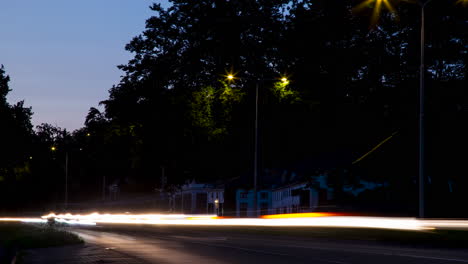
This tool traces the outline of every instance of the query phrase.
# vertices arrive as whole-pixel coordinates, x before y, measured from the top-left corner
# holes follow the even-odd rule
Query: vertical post
[[[162,191],[164,191],[167,181],[167,179],[165,175],[165,167],[163,166],[161,166],[161,187]]]
[[[424,151],[424,107],[425,69],[424,61],[425,47],[425,6],[424,2],[421,6],[421,37],[420,50],[420,76],[419,99],[419,218],[424,218],[425,214],[425,190]]]
[[[103,175],[102,191],[102,200],[105,201],[106,195],[105,188],[106,190],[106,182],[105,175]]]
[[[254,189],[253,193],[254,197],[253,201],[254,203],[253,210],[254,208],[254,216],[256,217],[258,216],[257,211],[257,186],[258,166],[258,113],[259,93],[259,81],[257,81],[256,84],[256,88],[255,109],[255,131],[254,162]]]
[[[68,151],[66,151],[65,156],[65,209],[69,208],[68,207]]]

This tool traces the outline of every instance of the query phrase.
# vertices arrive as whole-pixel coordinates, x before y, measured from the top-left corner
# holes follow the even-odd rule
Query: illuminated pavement
[[[147,263],[137,258],[130,256],[108,249],[98,246],[94,246],[90,244],[86,244],[88,245],[68,246],[57,248],[50,248],[31,250],[27,252],[23,263],[38,264],[50,264],[54,263],[61,264],[87,264],[110,263],[135,264],[143,264]]]
[[[327,263],[345,264],[360,263],[377,263],[381,264],[392,263],[425,263],[429,264],[442,263],[468,263],[468,252],[464,250],[449,250],[414,248],[384,245],[371,242],[353,241],[333,241],[322,239],[281,237],[277,236],[238,234],[229,234],[218,232],[206,232],[189,228],[181,229],[137,227],[132,230],[125,230],[121,229],[111,230],[107,229],[103,230],[99,227],[90,228],[73,228],[72,230],[83,238],[88,246],[106,251],[114,255],[101,262],[72,262],[62,261],[56,263],[163,263],[167,264],[184,263],[252,263],[257,262],[270,263],[314,263],[318,264]],[[55,263],[53,262],[30,262],[34,263]]]
[[[433,229],[467,229],[468,221],[452,220],[418,220],[414,218],[370,217],[340,215],[336,213],[315,213],[265,216],[261,218],[222,218],[208,215],[120,214],[102,214],[95,213],[84,215],[48,215],[41,218],[5,218],[0,221],[45,222],[51,217],[58,222],[68,223],[70,230],[83,238],[86,242],[85,246],[33,250],[25,263],[70,263],[168,263],[252,263],[261,261],[269,264],[282,263],[334,263],[338,264],[371,263],[385,264],[390,263],[468,263],[468,250],[459,250],[414,248],[384,244],[369,240],[335,240],[316,238],[273,236],[261,233],[256,234],[228,232],[230,226],[240,228],[278,227],[293,226],[297,228],[306,227],[323,227],[344,228],[348,229],[365,227],[374,230],[412,230],[416,232],[427,232]]]

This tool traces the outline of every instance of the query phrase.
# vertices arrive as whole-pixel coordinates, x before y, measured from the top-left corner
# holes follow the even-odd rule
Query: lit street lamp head
[[[389,11],[394,14],[396,14],[396,11],[390,2],[390,0],[366,0],[354,8],[354,10],[359,11],[365,8],[372,8],[373,10],[371,18],[371,23],[372,25],[376,25],[380,17],[383,8],[385,8]]]
[[[56,151],[56,147],[54,146],[53,146],[49,149],[52,151]]]

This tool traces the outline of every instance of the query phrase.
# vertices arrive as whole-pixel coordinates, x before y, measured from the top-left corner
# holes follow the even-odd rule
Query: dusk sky
[[[168,6],[167,0],[81,0],[77,1],[65,0],[32,0],[12,1],[0,0],[0,64],[4,65],[7,73],[11,78],[10,87],[12,91],[7,98],[11,104],[24,99],[26,106],[31,106],[33,110],[33,124],[37,125],[45,122],[71,130],[82,127],[89,108],[97,106],[99,101],[105,100],[108,96],[108,89],[118,83],[122,72],[115,67],[126,62],[133,56],[123,48],[133,37],[141,33],[144,29],[146,19],[152,15],[152,11],[148,8],[153,2],[161,2],[164,6]]]

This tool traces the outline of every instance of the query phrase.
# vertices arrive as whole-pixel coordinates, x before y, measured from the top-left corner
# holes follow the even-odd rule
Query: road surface
[[[208,232],[188,227],[183,232],[181,229],[141,227],[133,229],[107,228],[96,227],[92,228],[73,228],[72,230],[83,238],[88,245],[107,249],[143,263],[201,263],[205,264],[242,263],[253,263],[264,264],[285,263],[289,264],[300,263],[329,264],[376,263],[380,264],[391,263],[405,264],[414,263],[468,263],[468,250],[433,249],[425,248],[413,248],[394,245],[387,245],[370,241],[333,240],[306,238],[300,238],[255,234],[242,234],[219,232]]]

